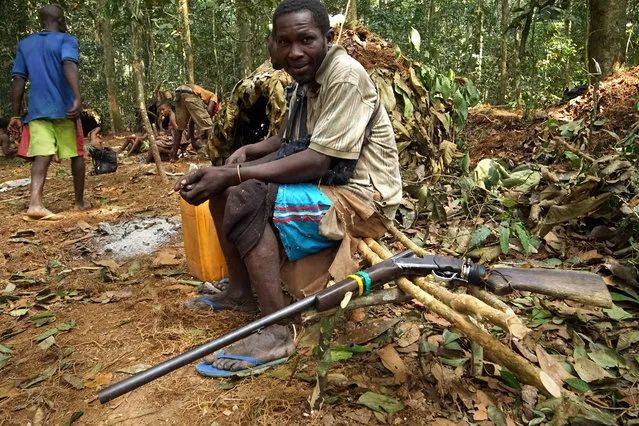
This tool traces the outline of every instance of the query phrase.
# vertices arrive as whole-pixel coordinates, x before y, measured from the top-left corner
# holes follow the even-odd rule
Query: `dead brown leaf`
[[[418,325],[414,323],[404,323],[399,326],[402,333],[400,337],[396,339],[397,345],[401,347],[406,347],[417,342],[420,336],[420,331]]]
[[[394,374],[394,383],[397,385],[403,384],[411,374],[395,349],[392,345],[387,345],[376,352],[380,358],[384,366]]]
[[[156,268],[166,266],[176,266],[182,264],[183,260],[177,258],[178,254],[176,250],[170,249],[164,249],[160,250],[153,262],[153,267]]]
[[[575,378],[571,374],[566,371],[552,356],[548,354],[542,346],[537,345],[535,349],[536,354],[539,362],[540,368],[554,380],[557,384],[561,385],[565,379],[570,378]]]
[[[425,313],[424,316],[426,320],[432,323],[439,325],[444,328],[447,328],[451,326],[451,323],[444,319],[434,314],[429,313]]]
[[[115,272],[119,269],[119,265],[112,259],[101,259],[97,260],[93,260],[94,265],[105,267],[109,269],[113,272]]]
[[[595,263],[600,261],[603,260],[603,255],[599,254],[596,250],[589,250],[591,251],[582,252],[577,255],[584,263],[589,264]]]
[[[85,386],[89,388],[95,388],[106,385],[112,380],[113,373],[89,373],[84,376],[85,382]]]

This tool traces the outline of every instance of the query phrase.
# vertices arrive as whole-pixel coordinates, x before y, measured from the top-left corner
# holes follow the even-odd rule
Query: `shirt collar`
[[[330,65],[334,59],[340,56],[348,54],[342,46],[334,45],[329,48],[327,53],[315,76],[315,80],[321,85],[325,83]]]

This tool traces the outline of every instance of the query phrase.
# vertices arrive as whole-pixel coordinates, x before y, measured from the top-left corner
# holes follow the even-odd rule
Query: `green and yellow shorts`
[[[18,155],[22,157],[29,158],[37,156],[54,156],[56,153],[59,159],[66,159],[84,155],[84,140],[82,128],[79,120],[61,119],[52,120],[42,119],[33,120],[24,126],[20,143],[18,149]]]

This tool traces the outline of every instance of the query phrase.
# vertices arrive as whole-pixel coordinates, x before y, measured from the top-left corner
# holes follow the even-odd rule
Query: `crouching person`
[[[284,0],[274,12],[270,58],[294,78],[287,104],[287,119],[280,134],[253,145],[244,146],[230,156],[225,166],[202,168],[187,175],[175,185],[183,198],[194,206],[210,200],[210,210],[219,234],[229,273],[229,286],[221,293],[203,296],[187,302],[187,307],[220,310],[257,311],[266,316],[287,306],[292,300],[285,292],[296,298],[305,297],[324,288],[330,277],[338,281],[359,268],[352,256],[356,247],[354,237],[379,237],[384,231],[384,221],[391,221],[402,197],[396,142],[388,115],[380,101],[375,86],[362,66],[348,55],[342,47],[333,46],[333,33],[326,8],[316,0]],[[294,342],[286,325],[275,324],[214,355],[197,366],[197,371],[206,376],[228,377],[284,362],[294,351]]]

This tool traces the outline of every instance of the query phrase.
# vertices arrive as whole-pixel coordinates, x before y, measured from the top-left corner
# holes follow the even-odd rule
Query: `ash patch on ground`
[[[116,260],[123,260],[132,257],[150,254],[169,242],[178,235],[181,224],[181,220],[179,216],[168,218],[149,218],[137,219],[117,224],[103,222],[98,225],[99,231],[102,235],[96,239],[99,254],[111,254]]]

